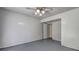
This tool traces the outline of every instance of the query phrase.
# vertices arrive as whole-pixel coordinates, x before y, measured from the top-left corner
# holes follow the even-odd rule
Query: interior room
[[[79,8],[77,7],[0,7],[0,51],[78,51],[79,49]]]

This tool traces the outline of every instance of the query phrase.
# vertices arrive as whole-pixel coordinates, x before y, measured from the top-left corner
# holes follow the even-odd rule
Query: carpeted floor
[[[0,49],[0,51],[76,51],[76,50],[62,46],[61,46],[60,42],[54,41],[55,40],[51,40],[47,39],[49,40],[40,40],[32,42],[19,45],[11,47]]]

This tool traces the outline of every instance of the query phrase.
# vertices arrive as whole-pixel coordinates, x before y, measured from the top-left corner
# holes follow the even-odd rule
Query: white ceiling
[[[40,19],[46,18],[50,16],[51,16],[64,12],[68,11],[72,9],[75,9],[77,7],[49,7],[54,9],[52,10],[51,10],[43,15],[44,16],[40,16],[34,15],[34,10],[25,9],[27,8],[25,7],[4,7],[3,9],[9,10],[15,12],[16,12],[27,15]]]

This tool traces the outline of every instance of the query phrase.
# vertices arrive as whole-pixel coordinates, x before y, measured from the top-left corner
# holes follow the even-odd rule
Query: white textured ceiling
[[[40,16],[34,15],[34,10],[25,9],[27,8],[25,7],[4,7],[3,9],[9,10],[15,12],[16,12],[30,16],[34,17],[35,18],[41,19],[46,18],[50,16],[51,16],[64,12],[68,11],[72,9],[75,9],[77,7],[49,7],[54,9],[52,10],[51,10],[43,15],[44,16]]]

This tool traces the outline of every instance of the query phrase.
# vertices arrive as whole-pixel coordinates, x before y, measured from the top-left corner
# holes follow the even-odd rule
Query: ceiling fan
[[[54,9],[50,7],[26,7],[26,9],[33,10],[34,10],[34,14],[40,16],[44,15],[45,13],[50,11]]]

